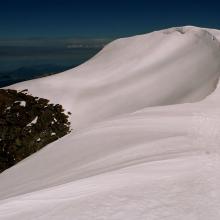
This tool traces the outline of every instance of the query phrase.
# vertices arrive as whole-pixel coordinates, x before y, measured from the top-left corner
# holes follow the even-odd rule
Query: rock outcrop
[[[64,110],[60,104],[50,104],[49,100],[32,96],[28,94],[26,90],[19,92],[15,90],[9,90],[0,89],[0,172],[12,166],[26,157],[37,151],[46,145],[54,141],[70,132],[70,124],[68,121],[69,116],[64,113]]]

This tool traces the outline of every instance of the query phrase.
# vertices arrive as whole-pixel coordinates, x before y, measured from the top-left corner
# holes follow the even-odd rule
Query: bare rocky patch
[[[14,165],[23,159],[34,153],[50,143],[62,137],[70,132],[70,122],[68,121],[69,115],[64,113],[64,110],[62,106],[58,104],[51,104],[49,100],[33,96],[27,93],[27,90],[19,92],[15,90],[6,89],[0,89],[0,172]]]

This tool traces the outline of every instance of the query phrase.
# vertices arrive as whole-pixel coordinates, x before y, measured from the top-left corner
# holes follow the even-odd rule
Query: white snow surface
[[[25,126],[32,126],[32,125],[37,123],[38,117],[37,115],[30,123]]]
[[[15,101],[15,103],[19,103],[20,106],[25,107],[26,105],[26,101]]]
[[[218,82],[220,75],[220,31],[216,30],[188,26],[159,31],[148,34],[121,39],[112,42],[90,60],[77,68],[55,75],[13,85],[9,88],[21,90],[27,89],[34,95],[49,99],[54,103],[61,103],[66,110],[72,112],[71,119],[73,132],[51,144],[9,169],[0,174],[0,219],[44,220],[48,219],[59,220],[166,220],[220,220],[220,212],[220,90]]]

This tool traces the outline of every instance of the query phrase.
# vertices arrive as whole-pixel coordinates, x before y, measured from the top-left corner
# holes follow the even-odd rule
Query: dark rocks
[[[6,90],[0,89],[0,172],[1,172],[42,148],[46,145],[69,133],[70,131],[70,124],[68,120],[69,115],[64,113],[64,109],[61,105],[57,104],[56,105],[49,103],[49,100],[32,96],[28,94],[26,89],[20,92],[13,90]]]

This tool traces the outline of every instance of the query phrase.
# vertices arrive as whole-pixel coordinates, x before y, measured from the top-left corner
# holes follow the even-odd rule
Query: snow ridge
[[[188,26],[169,29],[117,40],[109,44],[93,58],[77,68],[53,76],[12,85],[11,88],[20,90],[27,89],[34,95],[47,98],[56,103],[62,104],[67,110],[72,112],[71,119],[74,132],[55,142],[13,167],[0,174],[0,219],[47,219],[108,220],[119,220],[123,219],[134,220],[196,220],[218,220],[220,216],[220,192],[219,188],[220,178],[220,156],[219,152],[220,140],[220,94],[218,85],[220,73],[220,31],[216,30]]]

